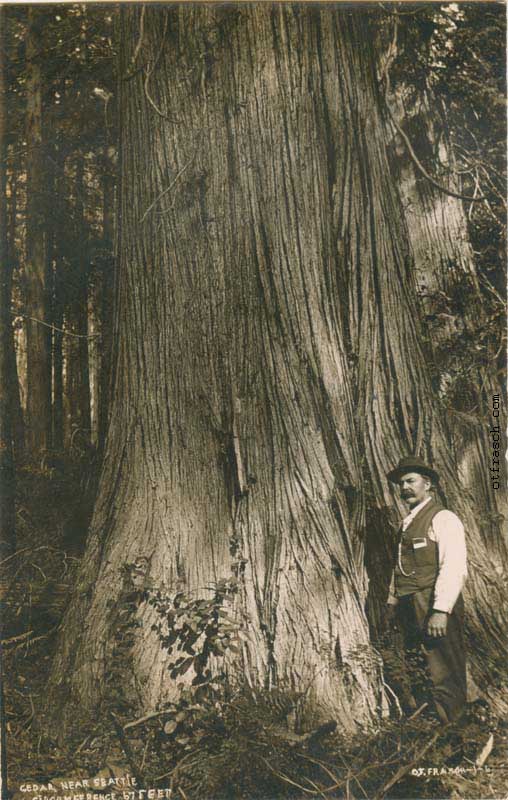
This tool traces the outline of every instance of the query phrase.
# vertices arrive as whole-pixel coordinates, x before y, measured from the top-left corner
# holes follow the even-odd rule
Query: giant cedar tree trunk
[[[15,478],[12,439],[12,431],[11,366],[9,354],[12,348],[11,302],[12,270],[9,260],[7,230],[6,167],[7,163],[6,96],[7,96],[5,54],[5,7],[0,9],[0,563],[15,550]],[[1,591],[3,599],[3,585]]]
[[[381,704],[379,664],[371,648],[364,608],[367,588],[364,567],[364,485],[370,489],[369,508],[379,536],[389,537],[386,509],[394,504],[383,475],[402,453],[414,449],[435,458],[450,483],[454,463],[422,367],[406,233],[390,177],[367,37],[359,14],[335,7],[248,4],[235,6],[145,7],[143,59],[150,73],[147,82],[139,74],[122,85],[121,216],[113,404],[100,492],[76,594],[67,614],[51,681],[53,696],[71,710],[70,697],[90,711],[106,688],[105,672],[115,656],[114,629],[125,564],[136,565],[138,580],[172,594],[180,590],[200,597],[218,580],[236,574],[241,580],[234,611],[245,624],[247,637],[238,658],[226,657],[230,676],[245,674],[250,682],[306,690],[309,705],[336,716],[346,728],[369,721]],[[156,620],[149,605],[141,602],[131,667],[142,706],[152,707],[174,691],[152,624]],[[127,70],[139,36],[140,7],[122,8],[123,70]]]
[[[48,448],[51,432],[51,341],[50,330],[47,326],[49,314],[49,291],[45,245],[45,212],[46,190],[44,171],[43,135],[42,122],[42,79],[41,56],[43,45],[42,33],[45,11],[35,6],[29,7],[26,49],[27,57],[27,114],[26,125],[28,146],[27,157],[27,186],[26,285],[27,315],[33,319],[27,320],[27,411],[26,416],[27,442],[34,455]]]

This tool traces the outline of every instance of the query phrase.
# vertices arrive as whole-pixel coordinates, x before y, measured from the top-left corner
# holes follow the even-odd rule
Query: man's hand
[[[427,632],[430,637],[439,638],[446,636],[448,615],[444,612],[438,611],[434,611],[429,618],[427,625]]]

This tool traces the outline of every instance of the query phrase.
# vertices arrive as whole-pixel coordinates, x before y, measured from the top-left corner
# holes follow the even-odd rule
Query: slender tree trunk
[[[11,280],[12,272],[9,258],[7,232],[7,209],[6,186],[7,153],[6,130],[7,117],[6,110],[7,102],[5,52],[5,8],[0,6],[0,494],[0,562],[15,550],[15,475],[12,442],[12,389],[11,384],[12,374],[9,356],[12,346],[11,301]]]
[[[55,164],[56,154],[56,149],[53,143],[48,143],[46,150],[46,165],[45,180],[46,204],[45,243],[48,321],[53,326],[49,331],[50,397],[51,402],[50,415],[50,432],[48,438],[48,448],[54,449],[53,428],[54,417],[53,410],[54,365],[53,363],[54,339],[57,333],[54,327],[56,323],[53,313],[55,308],[54,297],[54,272],[56,268],[56,256],[57,252],[56,231],[57,217],[55,212],[56,196],[56,168]]]
[[[23,324],[15,330],[15,336],[14,334],[15,343],[16,363],[18,376],[19,388],[21,406],[25,419],[26,417],[27,382],[27,371],[26,364],[27,360],[26,347],[26,325]]]
[[[79,435],[80,446],[87,445],[90,441],[91,430],[88,349],[88,249],[84,219],[84,197],[85,189],[83,156],[78,156],[76,172],[76,238],[79,243],[79,251],[73,264],[72,287],[72,298],[67,305],[65,315],[66,329],[70,335],[65,338],[64,346],[66,363],[65,368],[64,412],[65,416],[65,439],[67,448],[77,443],[75,436]]]
[[[56,216],[55,227],[55,257],[52,273],[52,316],[54,327],[52,334],[52,434],[53,448],[57,451],[62,451],[64,443],[64,417],[63,396],[64,392],[63,369],[63,354],[64,296],[65,264],[60,245],[61,238],[68,234],[64,224],[61,228],[57,223],[66,219],[66,183],[65,178],[66,158],[62,148],[56,148],[55,157],[55,186],[56,190],[55,203]],[[61,86],[60,91],[63,97],[65,87]]]
[[[51,427],[51,332],[47,325],[49,321],[49,288],[47,265],[45,233],[46,217],[45,210],[46,188],[43,135],[42,82],[41,53],[43,45],[42,33],[45,11],[35,6],[29,6],[26,48],[27,54],[27,140],[29,144],[27,159],[27,188],[26,281],[27,315],[38,321],[27,320],[27,432],[28,444],[34,455],[47,449],[50,442]]]
[[[23,413],[21,402],[20,388],[16,355],[14,330],[7,343],[9,348],[8,356],[9,360],[11,377],[9,383],[11,390],[11,399],[12,407],[11,416],[13,428],[13,442],[15,462],[21,464],[25,451],[25,438]],[[18,198],[18,179],[21,168],[19,157],[14,157],[12,163],[12,172],[10,182],[9,201],[9,223],[8,247],[9,251],[8,262],[11,279],[19,264],[17,253],[16,241]]]
[[[90,396],[90,440],[93,447],[98,447],[99,431],[100,376],[101,370],[101,327],[100,320],[101,298],[101,286],[96,273],[91,278],[88,289],[88,329],[90,338],[88,345],[89,378]]]
[[[423,360],[407,232],[388,166],[373,67],[363,17],[348,8],[252,4],[234,6],[144,7],[143,59],[150,72],[122,85],[120,233],[113,403],[100,491],[76,595],[67,613],[50,687],[60,709],[90,708],[108,691],[106,669],[115,657],[114,630],[126,567],[136,572],[138,585],[204,598],[220,580],[238,580],[230,611],[246,629],[240,656],[227,652],[223,660],[230,678],[304,692],[303,718],[334,715],[346,730],[369,721],[383,707],[379,658],[370,645],[366,614],[365,536],[374,533],[388,542],[396,514],[385,474],[404,452],[421,452],[443,472],[445,490],[468,523],[478,525],[454,484],[454,459]],[[138,628],[128,667],[141,705],[151,709],[178,689],[167,673],[168,659],[151,627],[158,620],[152,606],[143,600],[137,610]],[[140,7],[122,8],[122,72],[127,70],[139,38]],[[506,640],[497,611],[480,642]],[[482,566],[472,591],[487,578]],[[127,681],[123,691],[132,699],[134,691]],[[500,610],[504,601],[494,587]]]
[[[63,332],[64,318],[63,313],[62,280],[60,260],[57,255],[53,275],[53,309],[52,316],[55,328],[52,339],[53,346],[52,353],[53,370],[52,375],[53,384],[52,389],[52,437],[54,450],[61,451],[63,447],[64,416],[63,401]]]
[[[110,394],[113,327],[114,287],[114,276],[116,260],[114,251],[115,227],[114,223],[115,209],[115,181],[111,171],[111,154],[106,147],[102,185],[103,193],[103,233],[105,250],[111,254],[102,261],[101,304],[101,355],[98,412],[98,446],[101,454],[104,450],[108,421],[110,402]]]

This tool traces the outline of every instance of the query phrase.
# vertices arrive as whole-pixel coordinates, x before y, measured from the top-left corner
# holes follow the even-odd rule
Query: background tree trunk
[[[16,463],[21,463],[25,453],[25,440],[23,410],[22,410],[15,344],[14,329],[7,341],[10,374],[9,385],[11,393],[11,414],[13,433],[14,458]],[[14,155],[9,185],[9,196],[8,245],[8,260],[6,268],[10,270],[9,280],[11,281],[11,297],[12,295],[12,278],[19,265],[16,243],[17,217],[18,204],[17,200],[18,192],[18,179],[21,167],[19,158]],[[11,298],[10,311],[12,310],[12,296]],[[11,315],[11,326],[14,318]]]
[[[443,484],[455,508],[478,535],[479,526],[455,482],[453,451],[425,368],[407,232],[388,166],[370,46],[360,14],[344,8],[256,4],[247,6],[122,7],[122,75],[129,69],[144,15],[142,55],[146,73],[121,84],[121,212],[113,403],[100,491],[77,592],[67,614],[50,688],[64,718],[76,702],[89,710],[107,690],[107,666],[115,656],[114,628],[127,564],[140,585],[205,598],[219,580],[238,579],[231,612],[246,626],[241,655],[223,659],[231,680],[243,675],[253,684],[303,691],[306,701],[302,719],[333,714],[346,730],[368,721],[383,705],[379,659],[370,644],[366,614],[365,534],[390,541],[397,514],[385,474],[404,452],[417,452],[429,458],[443,474]],[[167,659],[151,626],[157,619],[151,605],[141,601],[125,692],[147,709],[176,693],[167,673]],[[506,640],[500,614],[504,601],[496,584],[491,595],[499,607],[482,635],[479,609],[472,625],[480,643]],[[488,557],[472,581],[473,592],[486,586]]]
[[[65,358],[64,414],[64,437],[67,449],[80,442],[80,447],[89,445],[91,430],[89,369],[88,356],[88,247],[84,222],[84,208],[85,188],[83,155],[78,155],[75,182],[75,220],[76,236],[75,241],[79,243],[79,250],[72,264],[72,277],[73,289],[71,299],[66,306],[65,319],[65,327],[69,334],[63,343]]]
[[[505,463],[501,465],[499,488],[494,490],[488,468],[491,464],[491,441],[489,430],[494,422],[492,415],[492,397],[504,393],[497,374],[498,369],[496,352],[503,343],[479,341],[478,333],[488,320],[487,306],[468,233],[468,223],[464,201],[436,189],[418,170],[400,140],[391,160],[392,167],[398,175],[402,201],[405,208],[415,263],[417,285],[428,332],[426,339],[431,351],[436,389],[447,399],[452,423],[450,427],[456,451],[461,484],[474,499],[474,503],[492,523],[491,540],[495,548],[501,545],[500,559],[506,556],[499,514],[507,518],[508,500]],[[420,160],[429,165],[429,172],[439,175],[439,182],[450,191],[464,194],[447,126],[446,114],[427,91],[422,96],[419,105],[413,103],[411,109],[406,108],[401,98],[392,111],[405,129]],[[465,365],[470,370],[463,374],[465,360],[459,348],[474,340],[476,348],[485,350],[483,363],[478,359]]]
[[[30,144],[27,155],[27,221],[26,244],[26,285],[27,315],[39,321],[27,320],[27,413],[26,417],[28,444],[34,456],[48,448],[51,434],[51,332],[47,325],[49,321],[49,290],[47,270],[45,231],[46,216],[45,205],[47,191],[44,164],[42,109],[43,80],[41,66],[41,55],[43,44],[42,32],[46,10],[31,5],[28,11],[28,23],[26,47],[28,69],[27,86],[27,140]]]
[[[110,387],[111,373],[115,274],[116,257],[115,236],[115,215],[116,211],[115,192],[115,181],[112,172],[113,149],[110,145],[105,147],[102,177],[103,209],[103,233],[105,256],[102,262],[101,299],[101,332],[100,347],[101,351],[99,384],[98,391],[98,452],[103,453],[106,437],[110,404]]]
[[[64,316],[63,283],[63,267],[61,260],[57,251],[53,274],[53,304],[52,317],[55,328],[52,337],[52,430],[53,447],[60,452],[63,448],[64,437],[63,380],[63,335]]]

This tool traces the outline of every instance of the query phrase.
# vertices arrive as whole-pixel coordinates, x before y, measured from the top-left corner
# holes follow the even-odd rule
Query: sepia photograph
[[[507,157],[507,5],[503,2],[250,2],[12,2],[0,4],[0,800],[508,800],[508,597],[506,161]]]

